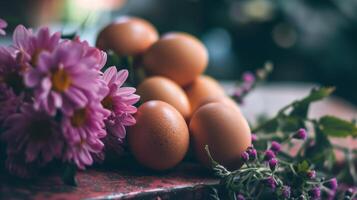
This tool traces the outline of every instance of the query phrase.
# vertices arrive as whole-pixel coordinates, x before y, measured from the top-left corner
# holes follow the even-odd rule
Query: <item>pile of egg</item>
[[[154,26],[147,21],[136,17],[122,17],[104,28],[98,36],[96,46],[104,50],[111,50],[119,56],[131,56],[140,59],[139,66],[145,70],[147,77],[137,86],[137,94],[141,96],[141,103],[135,116],[137,123],[128,128],[128,146],[137,161],[144,166],[156,170],[168,170],[181,162],[191,146],[197,160],[206,167],[210,166],[207,154],[204,148],[207,144],[213,158],[223,165],[231,169],[239,168],[242,164],[240,156],[251,144],[251,135],[249,127],[237,104],[226,95],[224,90],[214,78],[203,75],[208,63],[208,53],[204,45],[196,38],[190,34],[179,32],[170,32],[160,36]]]

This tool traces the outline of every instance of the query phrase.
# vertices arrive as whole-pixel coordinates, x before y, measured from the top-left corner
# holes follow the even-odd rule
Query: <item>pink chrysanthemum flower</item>
[[[14,31],[13,37],[14,47],[16,49],[20,52],[19,54],[19,58],[24,64],[32,66],[37,66],[39,56],[41,52],[51,52],[58,45],[61,35],[59,31],[51,35],[48,27],[44,27],[39,30],[37,34],[34,34],[31,29],[26,29],[23,25],[18,25]]]
[[[11,174],[19,177],[26,178],[32,177],[34,172],[36,172],[35,168],[37,167],[36,163],[28,163],[25,161],[25,157],[22,152],[21,154],[8,156],[5,162],[5,167],[8,171]]]
[[[102,102],[103,106],[107,109],[111,111],[111,114],[105,122],[108,133],[108,139],[104,140],[109,148],[113,149],[118,148],[120,149],[120,145],[116,144],[121,144],[126,135],[125,126],[130,126],[136,123],[135,119],[132,115],[137,111],[137,108],[132,105],[139,101],[139,96],[135,94],[135,88],[129,87],[121,87],[124,83],[128,76],[128,70],[122,70],[118,72],[115,67],[110,67],[104,72],[103,79],[107,84],[109,89],[109,92]]]
[[[105,64],[107,60],[107,54],[103,51],[100,50],[100,49],[93,47],[90,46],[87,41],[80,41],[80,39],[79,37],[75,37],[75,38],[73,41],[77,43],[82,45],[83,52],[81,57],[88,58],[87,65],[94,69],[100,70]]]
[[[13,48],[7,47],[0,47],[0,84],[4,84],[9,88],[13,90],[16,94],[19,94],[24,88],[22,75],[24,70],[21,66],[16,60],[16,52]]]
[[[0,35],[4,36],[5,34],[6,36],[6,33],[4,29],[7,27],[7,22],[4,20],[0,18]]]
[[[67,141],[68,145],[65,155],[65,160],[69,161],[73,161],[80,169],[84,169],[86,165],[90,165],[94,162],[91,154],[97,154],[101,152],[104,145],[100,139],[106,136],[106,132],[104,128],[104,120],[109,116],[110,112],[102,107],[99,102],[91,102],[83,108],[74,111],[73,115],[69,116],[65,116],[62,123],[62,127],[63,133]]]
[[[0,47],[0,129],[1,125],[8,116],[16,112],[21,102],[22,96],[21,92],[24,87],[23,84],[21,67],[16,63],[14,50],[10,48],[4,47]]]
[[[21,97],[16,96],[12,89],[10,89],[4,84],[0,83],[0,130],[4,121],[11,115],[17,112],[18,109],[21,104]]]
[[[64,141],[59,124],[45,112],[34,110],[30,104],[27,104],[21,107],[20,112],[12,115],[4,122],[4,131],[1,137],[7,144],[7,154],[9,158],[17,155],[24,154],[25,163],[30,163],[35,161],[45,165],[54,158],[60,158],[64,144]]]
[[[51,116],[55,115],[57,109],[68,115],[72,114],[74,109],[82,108],[94,99],[98,99],[98,93],[104,93],[107,89],[104,82],[101,79],[100,73],[97,69],[93,69],[88,63],[92,62],[96,58],[88,57],[83,57],[83,52],[86,51],[83,47],[83,45],[72,41],[66,41],[58,45],[52,53],[44,52],[40,54],[38,66],[29,70],[25,75],[25,85],[34,89],[34,105],[36,109],[45,109]]]

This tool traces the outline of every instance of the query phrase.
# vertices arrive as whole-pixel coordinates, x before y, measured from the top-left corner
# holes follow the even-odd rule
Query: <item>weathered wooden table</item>
[[[0,194],[0,199],[8,200],[15,199],[108,199],[200,199],[207,199],[207,195],[209,194],[210,186],[217,186],[218,180],[211,177],[209,173],[196,164],[186,162],[181,164],[171,171],[163,173],[152,172],[135,167],[131,168],[127,166],[118,166],[119,169],[103,169],[97,168],[77,173],[78,186],[74,187],[63,184],[59,176],[42,177],[36,180],[28,181],[13,179],[8,176],[1,175]],[[132,162],[133,166],[138,164]]]
[[[169,172],[160,173],[148,171],[141,168],[133,161],[129,161],[122,165],[118,162],[109,168],[97,168],[78,173],[77,177],[78,183],[78,187],[63,185],[59,177],[57,176],[42,177],[37,180],[27,181],[20,180],[4,175],[0,175],[0,199],[110,199],[206,199],[211,186],[217,186],[218,180],[214,178],[198,164],[185,162]],[[277,110],[295,99],[303,97],[309,92],[311,85],[282,84],[278,85],[269,85],[261,87],[248,96],[242,109],[248,119],[251,121],[259,114],[273,115]],[[326,101],[314,104],[310,113],[311,118],[327,114],[332,114],[346,119],[350,119],[357,116],[357,109],[352,105],[338,98],[329,98]],[[350,138],[342,140],[335,140],[335,142],[347,144],[352,148],[357,148],[357,143]],[[223,83],[225,87],[228,91],[232,90],[232,84],[228,83]]]

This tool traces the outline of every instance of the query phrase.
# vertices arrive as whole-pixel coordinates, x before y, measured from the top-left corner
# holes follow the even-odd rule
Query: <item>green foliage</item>
[[[112,50],[108,50],[107,53],[107,62],[105,66],[102,69],[103,72],[108,68],[112,66],[116,66],[117,70],[120,70],[125,69],[129,71],[129,76],[126,84],[127,84],[133,87],[137,87],[142,80],[147,76],[142,68],[137,66],[138,65],[136,60],[131,56],[122,56],[115,54]]]
[[[77,169],[75,165],[73,164],[66,164],[64,167],[63,173],[62,176],[62,180],[65,184],[73,186],[77,186],[76,175],[76,171]]]
[[[351,122],[332,116],[325,116],[319,119],[319,125],[322,133],[329,136],[338,137],[354,136],[355,138],[357,135],[357,129],[356,125]]]
[[[305,127],[303,122],[306,121],[309,107],[311,103],[322,99],[330,95],[334,91],[334,87],[322,87],[320,88],[316,88],[312,89],[309,95],[299,100],[297,100],[279,110],[277,115],[273,118],[253,129],[253,132],[260,132],[258,131],[269,133],[279,130],[279,128],[283,128],[282,132],[290,132],[299,128]]]
[[[77,35],[77,33],[75,32],[67,34],[62,34],[61,37],[63,39],[73,40]]]
[[[332,94],[332,92],[336,89],[333,87],[324,87],[320,88],[316,88],[312,89],[309,95],[304,98],[300,100],[298,100],[292,103],[292,110],[289,116],[295,116],[303,118],[306,118],[308,114],[308,111],[310,104],[316,101],[322,100],[323,98],[327,97]]]
[[[297,170],[295,170],[299,173],[304,173],[308,172],[309,168],[310,170],[310,166],[308,162],[309,161],[304,160],[303,161],[297,164],[296,167]]]
[[[352,136],[357,137],[357,129],[356,125],[352,122],[347,121],[333,116],[322,116],[315,124],[315,120],[308,119],[308,110],[311,103],[321,100],[326,97],[327,97],[334,91],[334,87],[322,87],[312,89],[309,95],[299,100],[295,101],[281,109],[276,116],[270,119],[253,129],[253,132],[273,133],[279,131],[288,134],[300,128],[305,128],[307,122],[313,122],[314,126],[318,127],[321,132],[329,136],[340,137]]]
[[[354,122],[347,121],[334,116],[323,116],[318,119],[309,119],[308,114],[311,103],[322,100],[332,94],[335,88],[331,87],[313,88],[308,95],[300,100],[296,100],[279,110],[275,117],[268,119],[251,130],[258,135],[258,141],[254,143],[254,147],[261,152],[265,151],[269,143],[273,140],[284,143],[288,143],[292,147],[294,135],[301,128],[312,127],[306,140],[302,143],[300,148],[294,157],[288,153],[280,152],[278,156],[279,162],[279,169],[275,171],[271,171],[264,161],[256,161],[253,163],[246,163],[241,169],[231,172],[226,169],[211,158],[212,166],[216,175],[222,178],[222,182],[228,191],[228,196],[235,192],[243,193],[246,199],[262,199],[266,198],[275,199],[282,199],[281,194],[283,183],[295,187],[291,194],[297,198],[303,197],[308,200],[309,194],[308,190],[313,187],[308,184],[316,183],[320,186],[323,179],[307,180],[307,173],[312,169],[319,170],[319,174],[325,174],[327,177],[336,175],[334,170],[336,162],[334,151],[335,146],[330,142],[329,137],[345,137],[350,136],[357,137],[357,128]],[[345,180],[348,183],[356,184],[357,180],[357,174],[353,164],[357,151],[352,151],[345,147],[340,146],[339,149],[345,152],[347,160],[341,175],[336,177],[348,177],[349,181]],[[273,177],[277,182],[277,190],[270,192],[262,185],[262,181],[269,177]],[[208,147],[205,148],[209,154]],[[260,156],[261,159],[265,156]]]
[[[331,170],[333,166],[335,163],[335,158],[333,150],[333,147],[327,136],[328,135],[323,134],[319,128],[315,126],[315,141],[314,145],[312,145],[306,148],[304,156],[319,169],[330,170]]]
[[[266,133],[274,133],[278,130],[279,124],[278,117],[277,117],[270,119],[263,123],[259,126],[251,131],[254,133],[255,133],[259,131],[262,131]]]
[[[237,199],[236,195],[239,194],[243,195],[245,199],[249,200],[258,199],[297,199],[301,196],[308,198],[308,191],[322,184],[323,179],[319,178],[312,180],[308,180],[306,177],[306,173],[310,170],[311,166],[306,160],[297,163],[293,162],[287,162],[282,159],[275,169],[271,169],[267,164],[262,155],[261,157],[255,160],[247,161],[241,168],[234,171],[229,171],[223,166],[214,161],[206,145],[206,150],[209,158],[212,164],[212,168],[215,173],[215,175],[221,178],[221,183],[226,192],[226,196],[231,200],[235,200]],[[288,186],[291,190],[291,198],[287,196],[283,191]],[[219,194],[217,193],[211,193],[215,199],[219,199]],[[258,151],[262,154],[263,154],[263,151]],[[273,183],[268,181],[269,180],[273,181]]]
[[[296,116],[285,116],[281,118],[280,119],[280,128],[282,132],[286,133],[290,133],[295,131],[299,129],[300,128],[305,128],[304,121],[300,117]]]

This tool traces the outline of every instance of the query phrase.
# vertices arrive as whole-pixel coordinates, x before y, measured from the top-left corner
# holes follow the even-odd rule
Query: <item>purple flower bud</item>
[[[335,178],[333,178],[331,179],[326,182],[325,183],[324,185],[331,190],[336,190],[338,185],[337,179]]]
[[[293,136],[293,138],[304,140],[307,138],[307,133],[306,129],[301,128],[301,129],[298,130]]]
[[[315,170],[311,170],[307,172],[307,177],[310,179],[315,179],[316,177],[316,171]]]
[[[326,200],[334,200],[336,195],[336,191],[335,190],[331,190],[327,192],[327,196]]]
[[[258,139],[256,134],[252,133],[251,136],[251,138],[252,142],[258,141],[256,140]]]
[[[352,188],[348,188],[345,193],[345,196],[351,197],[353,194],[354,193],[354,189]]]
[[[274,190],[275,190],[276,186],[276,183],[273,177],[270,176],[270,177],[265,180],[266,183],[268,187],[269,187]]]
[[[238,194],[236,197],[237,200],[245,200],[245,198],[242,194]]]
[[[252,160],[252,161],[256,159],[257,157],[257,150],[253,148],[251,149],[250,149],[247,151],[249,155],[250,160]]]
[[[309,191],[309,196],[310,194],[311,199],[316,200],[314,199],[319,199],[321,196],[321,191],[319,187],[316,187],[314,188]]]
[[[276,157],[274,152],[272,150],[269,150],[265,151],[265,153],[264,160],[268,161],[271,160],[271,159]]]
[[[249,159],[249,155],[246,151],[242,153],[241,154],[241,159],[245,162],[247,162]]]
[[[275,170],[278,163],[278,160],[275,158],[273,158],[269,160],[269,166],[272,171],[274,171]]]
[[[245,72],[242,77],[243,77],[243,81],[247,83],[253,83],[255,81],[255,77],[253,73],[249,72]]]
[[[272,141],[270,149],[276,153],[280,151],[281,147],[281,144],[275,141]]]
[[[283,186],[281,191],[282,193],[282,195],[283,197],[288,199],[289,197],[290,199],[291,189],[289,186]]]

